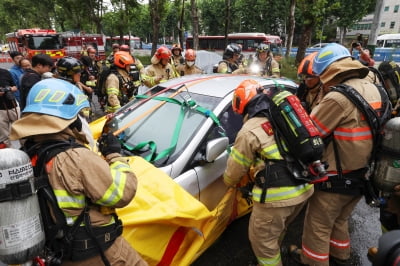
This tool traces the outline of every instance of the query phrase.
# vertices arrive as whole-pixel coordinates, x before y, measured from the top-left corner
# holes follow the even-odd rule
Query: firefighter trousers
[[[329,266],[329,256],[342,260],[346,260],[350,258],[350,238],[348,228],[348,220],[353,210],[363,196],[358,196],[346,195],[315,190],[314,193],[309,200],[305,216],[302,239],[302,262],[309,265],[316,266]]]
[[[268,207],[264,204],[255,201],[254,204],[249,223],[249,238],[253,251],[257,258],[259,265],[275,265],[282,266],[280,250],[280,245],[283,239],[288,226],[297,216],[305,205],[307,201],[304,201],[296,205],[281,207]]]
[[[111,246],[105,251],[105,255],[110,263],[111,266],[147,266],[148,264],[141,257],[122,236],[119,236]],[[85,266],[92,265],[99,266],[104,264],[100,255],[95,257],[94,257],[81,261],[74,262],[70,261],[63,261],[62,266]]]

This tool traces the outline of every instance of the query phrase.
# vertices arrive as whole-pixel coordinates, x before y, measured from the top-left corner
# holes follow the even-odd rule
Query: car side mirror
[[[211,140],[207,143],[205,156],[205,160],[208,162],[212,162],[219,156],[228,148],[229,142],[229,138],[227,137],[222,137],[215,139]]]

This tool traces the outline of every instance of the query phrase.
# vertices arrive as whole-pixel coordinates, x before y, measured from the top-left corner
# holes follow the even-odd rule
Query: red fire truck
[[[6,40],[8,44],[10,51],[17,51],[21,52],[24,56],[30,59],[36,54],[41,53],[47,54],[55,60],[56,60],[65,56],[65,50],[61,43],[60,35],[55,30],[49,29],[45,29],[34,28],[30,29],[20,29],[14,32],[8,33],[6,35]]]
[[[61,33],[62,43],[66,51],[66,55],[74,57],[79,59],[81,56],[81,51],[86,48],[90,46],[94,47],[98,51],[96,56],[97,60],[102,60],[106,58],[105,47],[105,41],[106,37],[102,34],[88,34],[81,32],[82,33],[66,32],[65,33]]]

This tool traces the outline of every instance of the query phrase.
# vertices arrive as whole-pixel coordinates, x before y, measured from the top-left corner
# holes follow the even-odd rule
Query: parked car
[[[121,140],[124,154],[128,156],[140,156],[158,168],[157,171],[166,173],[184,193],[180,193],[178,189],[173,189],[173,193],[162,195],[156,203],[151,200],[168,188],[163,184],[156,183],[159,178],[153,173],[147,178],[139,176],[138,194],[134,200],[135,207],[124,209],[119,214],[124,224],[124,233],[128,240],[151,265],[187,265],[191,263],[217,239],[233,219],[244,215],[250,211],[251,207],[241,196],[239,191],[227,188],[221,180],[229,154],[228,149],[233,143],[242,125],[243,117],[233,112],[231,105],[233,92],[240,82],[246,79],[255,79],[265,86],[272,87],[281,84],[292,91],[297,88],[296,82],[286,79],[265,79],[260,77],[243,75],[227,75],[211,74],[209,75],[189,75],[167,81],[150,89],[145,95],[141,95],[120,109],[106,125],[107,130],[115,132]],[[189,213],[182,209],[189,205],[196,205],[197,211]],[[165,258],[175,258],[165,264]],[[147,196],[140,194],[147,188]],[[174,201],[180,201],[179,207],[175,206]],[[178,247],[169,249],[171,243]],[[147,224],[146,219],[146,215],[151,216]]]
[[[318,43],[313,45],[309,48],[322,48],[329,44],[330,43]]]

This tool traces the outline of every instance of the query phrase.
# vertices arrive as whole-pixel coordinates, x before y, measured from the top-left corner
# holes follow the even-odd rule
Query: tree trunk
[[[225,0],[226,4],[226,9],[225,26],[225,48],[228,44],[228,35],[230,27],[230,23],[231,5],[230,6],[231,2],[230,0]]]
[[[295,65],[299,65],[303,58],[304,58],[306,49],[309,44],[310,41],[313,28],[313,26],[311,25],[304,25],[304,28],[303,33],[300,40],[296,57]]]
[[[199,20],[197,7],[196,0],[191,0],[191,9],[192,21],[193,33],[192,31],[193,37],[193,48],[194,50],[198,50],[199,46],[199,40],[198,38],[199,32],[198,33],[199,28]]]
[[[296,0],[291,0],[289,18],[289,27],[287,36],[285,37],[286,39],[286,50],[285,57],[288,58],[289,58],[291,49],[292,47],[294,33],[295,23],[295,12]]]
[[[149,0],[149,4],[151,21],[153,33],[152,38],[152,45],[151,56],[152,54],[153,56],[157,49],[158,40],[159,36],[159,31],[161,19],[159,12],[159,8],[158,1],[156,0]]]
[[[184,8],[185,0],[182,0],[181,12],[179,21],[178,34],[179,41],[180,45],[183,49],[184,46],[183,45],[183,26],[184,14],[185,6]]]

